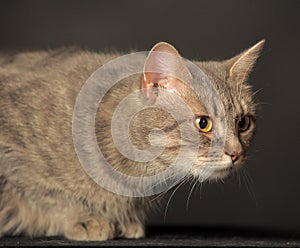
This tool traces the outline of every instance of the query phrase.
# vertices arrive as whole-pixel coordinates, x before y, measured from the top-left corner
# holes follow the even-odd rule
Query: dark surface
[[[216,247],[300,247],[300,236],[296,234],[276,231],[271,231],[252,229],[231,229],[225,228],[221,229],[200,227],[150,227],[147,231],[147,238],[136,240],[128,240],[122,239],[110,241],[94,242],[78,242],[65,240],[59,237],[41,238],[32,239],[23,237],[13,238],[9,237],[0,239],[0,247],[15,246],[86,246],[84,247],[92,246],[94,247],[109,246],[113,247],[118,246],[179,246],[200,246],[205,247],[209,246]]]
[[[64,45],[79,45],[89,49],[100,51],[111,48],[116,50],[127,51],[133,48],[140,50],[148,50],[157,42],[163,40],[168,41],[175,45],[185,58],[203,60],[229,58],[263,38],[267,41],[265,49],[252,75],[250,83],[254,85],[254,90],[262,89],[256,96],[257,101],[261,103],[258,115],[258,131],[246,166],[252,181],[241,174],[241,186],[238,175],[222,183],[205,184],[200,194],[197,185],[189,198],[189,192],[194,186],[187,184],[178,190],[171,200],[164,218],[165,206],[162,212],[153,213],[149,222],[156,225],[244,226],[262,229],[271,228],[279,228],[300,232],[300,179],[299,153],[300,141],[299,129],[300,123],[300,96],[299,67],[300,55],[299,51],[300,37],[300,0],[217,0],[175,1],[171,0],[103,1],[56,0],[39,1],[27,1],[1,0],[0,5],[0,49],[41,49],[58,47]],[[176,244],[171,237],[166,242]],[[209,240],[218,240],[210,236]]]

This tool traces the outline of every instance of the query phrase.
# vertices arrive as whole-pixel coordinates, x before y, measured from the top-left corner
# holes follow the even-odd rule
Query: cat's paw
[[[144,226],[140,223],[129,223],[129,224],[122,226],[121,230],[121,234],[118,236],[130,239],[136,239],[145,237],[145,235]]]
[[[75,223],[68,226],[65,231],[65,237],[71,240],[84,241],[102,241],[112,239],[115,237],[115,228],[114,224],[107,220],[105,219],[88,217],[86,220]]]

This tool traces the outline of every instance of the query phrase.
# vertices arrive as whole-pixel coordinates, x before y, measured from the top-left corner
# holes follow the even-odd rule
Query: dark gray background
[[[163,40],[168,41],[176,46],[184,57],[197,60],[225,59],[238,53],[263,38],[267,41],[265,49],[251,77],[251,83],[258,89],[262,88],[256,99],[261,102],[258,121],[258,132],[251,153],[251,158],[246,165],[252,181],[251,188],[252,194],[248,192],[244,177],[240,185],[237,176],[220,183],[207,184],[203,185],[201,194],[198,186],[191,195],[187,211],[186,204],[189,193],[189,183],[176,192],[170,202],[166,216],[164,218],[164,206],[161,212],[151,215],[149,223],[163,225],[187,225],[271,228],[300,232],[300,199],[299,126],[300,122],[299,109],[300,98],[299,65],[299,46],[300,42],[299,23],[300,1],[283,0],[279,1],[244,0],[176,1],[165,0],[155,1],[63,1],[0,1],[0,49],[9,49],[20,48],[24,49],[51,48],[63,45],[80,45],[85,48],[99,51],[111,48],[125,52],[131,49],[148,50],[157,42]]]

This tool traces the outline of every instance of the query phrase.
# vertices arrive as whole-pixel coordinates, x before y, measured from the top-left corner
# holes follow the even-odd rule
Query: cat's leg
[[[116,237],[115,227],[114,223],[105,218],[93,216],[87,216],[81,217],[76,221],[70,220],[66,225],[64,233],[65,237],[71,240],[97,241],[102,241],[112,239]]]
[[[130,239],[136,239],[145,237],[145,233],[144,226],[142,223],[138,222],[131,222],[133,223],[128,223],[124,225],[121,225],[119,226],[120,232],[118,236]]]
[[[15,184],[8,181],[6,177],[0,175],[0,237],[4,235],[14,235],[24,234],[31,237],[44,235],[48,236],[57,235],[61,235],[62,231],[64,215],[67,210],[61,209],[57,212],[56,206],[50,207],[49,202],[41,197],[38,197],[39,201],[35,197],[29,198],[28,191],[31,196],[35,195],[29,189],[18,187]]]
[[[113,223],[106,219],[101,217],[95,217],[87,214],[88,210],[83,208],[82,203],[65,198],[64,194],[52,193],[42,190],[43,194],[41,194],[37,191],[31,193],[30,188],[16,188],[14,184],[10,183],[5,177],[0,175],[0,237],[7,235],[18,235],[22,233],[31,237],[42,236],[59,236],[63,235],[67,238],[73,240],[107,240],[115,237],[115,227]]]

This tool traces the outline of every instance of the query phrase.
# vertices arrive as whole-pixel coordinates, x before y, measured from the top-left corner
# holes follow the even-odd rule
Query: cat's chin
[[[189,172],[194,176],[200,178],[200,180],[218,180],[227,177],[236,166],[232,163],[231,157],[225,154],[224,153],[220,160],[216,162],[216,160],[207,160],[204,162],[200,163],[196,166],[192,168],[193,169]]]
[[[228,169],[223,169],[217,170],[212,173],[209,178],[209,180],[218,180],[223,179],[230,175],[230,168],[226,168]]]
[[[229,174],[230,175],[233,169],[233,164],[231,163],[225,164],[224,162],[224,164],[217,166],[216,165],[212,166],[202,167],[192,170],[191,169],[191,173],[194,177],[198,178],[202,181],[209,180],[217,180],[226,178]]]
[[[214,170],[213,172],[208,179],[211,180],[216,180],[223,179],[230,175],[231,174],[235,171],[239,170],[241,167],[243,163],[241,160],[235,163],[231,163],[227,166],[219,169]]]

